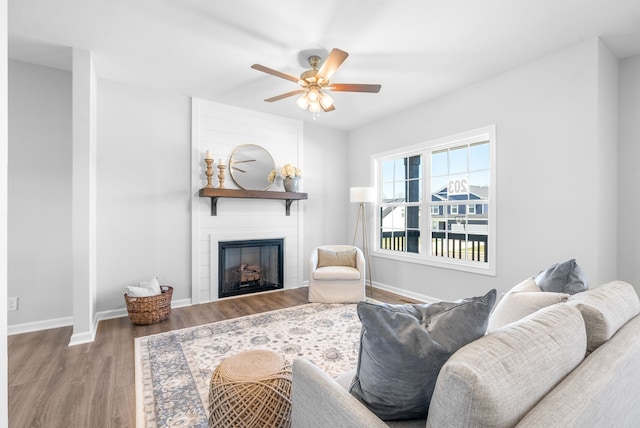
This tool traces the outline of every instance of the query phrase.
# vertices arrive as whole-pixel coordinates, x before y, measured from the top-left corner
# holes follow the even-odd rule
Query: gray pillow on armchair
[[[425,418],[439,371],[451,355],[462,346],[483,336],[487,328],[488,318],[496,299],[496,289],[483,296],[464,299],[453,302],[441,302],[430,304],[411,304],[401,305],[358,303],[357,310],[362,324],[361,341],[356,374],[350,386],[350,392],[379,417],[384,420],[414,419]]]

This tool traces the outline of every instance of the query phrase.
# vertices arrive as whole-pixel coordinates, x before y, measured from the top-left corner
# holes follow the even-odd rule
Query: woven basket
[[[142,325],[147,325],[156,323],[165,320],[171,312],[171,302],[173,290],[172,286],[161,286],[162,293],[160,295],[145,297],[130,297],[125,292],[124,297],[126,304],[129,317],[133,324]]]

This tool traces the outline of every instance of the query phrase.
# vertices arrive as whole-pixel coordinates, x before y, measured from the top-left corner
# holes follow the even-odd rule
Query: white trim
[[[468,262],[464,260],[443,257],[442,260],[438,260],[435,256],[432,258],[427,258],[422,255],[411,253],[403,253],[386,250],[378,250],[372,253],[372,257],[378,257],[393,260],[442,268],[485,275],[492,275],[489,271],[488,267],[478,267],[477,262]]]
[[[442,300],[437,298],[421,294],[408,291],[374,281],[373,282],[373,287],[383,290],[418,301],[428,303],[434,303],[438,302]]]
[[[30,322],[18,324],[10,325],[8,327],[8,335],[13,335],[37,331],[70,326],[73,324],[73,318],[71,315],[70,317],[66,317],[41,321]]]
[[[194,304],[201,303],[199,285],[199,259],[197,256],[199,249],[198,233],[200,228],[199,198],[198,194],[199,184],[199,152],[200,130],[200,113],[201,100],[196,98],[191,98],[191,105],[191,186],[193,194],[191,200],[191,299]]]
[[[74,346],[94,342],[97,330],[97,323],[93,329],[89,332],[77,334],[72,335],[68,346]]]
[[[53,319],[31,322],[16,324],[8,326],[8,335],[13,335],[64,327],[73,326],[73,316],[65,317]],[[129,316],[125,307],[120,309],[103,311],[96,313],[94,321],[95,328],[90,332],[77,335],[72,335],[69,345],[70,346],[93,341],[95,337],[99,321]],[[189,306],[192,306],[191,299],[173,300],[171,304],[172,309]],[[92,339],[87,341],[87,337]]]
[[[119,308],[121,309],[103,311],[99,312],[96,316],[98,321],[119,318],[128,316],[127,308]],[[174,309],[193,305],[192,299],[182,299],[180,300],[172,300],[171,304],[171,308]]]

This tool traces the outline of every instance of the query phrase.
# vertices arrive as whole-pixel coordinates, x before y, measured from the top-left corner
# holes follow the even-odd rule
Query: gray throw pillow
[[[586,277],[579,266],[574,259],[561,263],[557,263],[539,273],[535,278],[535,283],[540,287],[542,291],[571,294],[575,294],[587,290],[588,286],[588,282]]]
[[[489,315],[496,299],[495,288],[484,296],[462,299],[455,302],[441,302],[430,304],[410,304],[402,305],[358,303],[357,311],[362,324],[361,341],[356,374],[350,386],[350,392],[379,417],[384,420],[415,419],[426,417],[438,374],[442,366],[455,351],[485,334]]]

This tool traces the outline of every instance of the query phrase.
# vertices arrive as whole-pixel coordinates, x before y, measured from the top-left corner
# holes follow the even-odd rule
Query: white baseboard
[[[373,286],[380,289],[391,292],[398,295],[406,297],[412,299],[427,303],[433,303],[441,301],[443,299],[440,299],[425,295],[408,291],[403,289],[401,289],[384,284],[373,281]]]
[[[8,335],[12,335],[32,332],[69,326],[73,326],[73,317],[65,317],[61,318],[46,320],[10,325],[7,329]],[[95,339],[95,335],[97,330],[98,322],[102,320],[124,317],[128,316],[126,308],[103,311],[96,313],[94,320],[94,327],[91,332],[84,333],[76,335],[72,335],[69,345],[71,346],[91,342]],[[191,298],[172,301],[171,308],[178,308],[192,305]]]
[[[96,315],[96,319],[99,321],[104,320],[125,317],[129,316],[126,308],[119,308],[121,309],[110,310],[98,312]],[[171,305],[172,309],[189,306],[191,306],[192,302],[191,299],[183,299],[179,300],[172,300]]]
[[[89,332],[77,334],[72,334],[68,346],[72,346],[89,343],[94,342],[97,330],[97,323],[94,323],[94,327]]]
[[[64,317],[61,318],[39,321],[10,325],[7,327],[7,331],[8,335],[13,335],[56,328],[69,326],[73,324],[73,317]]]

